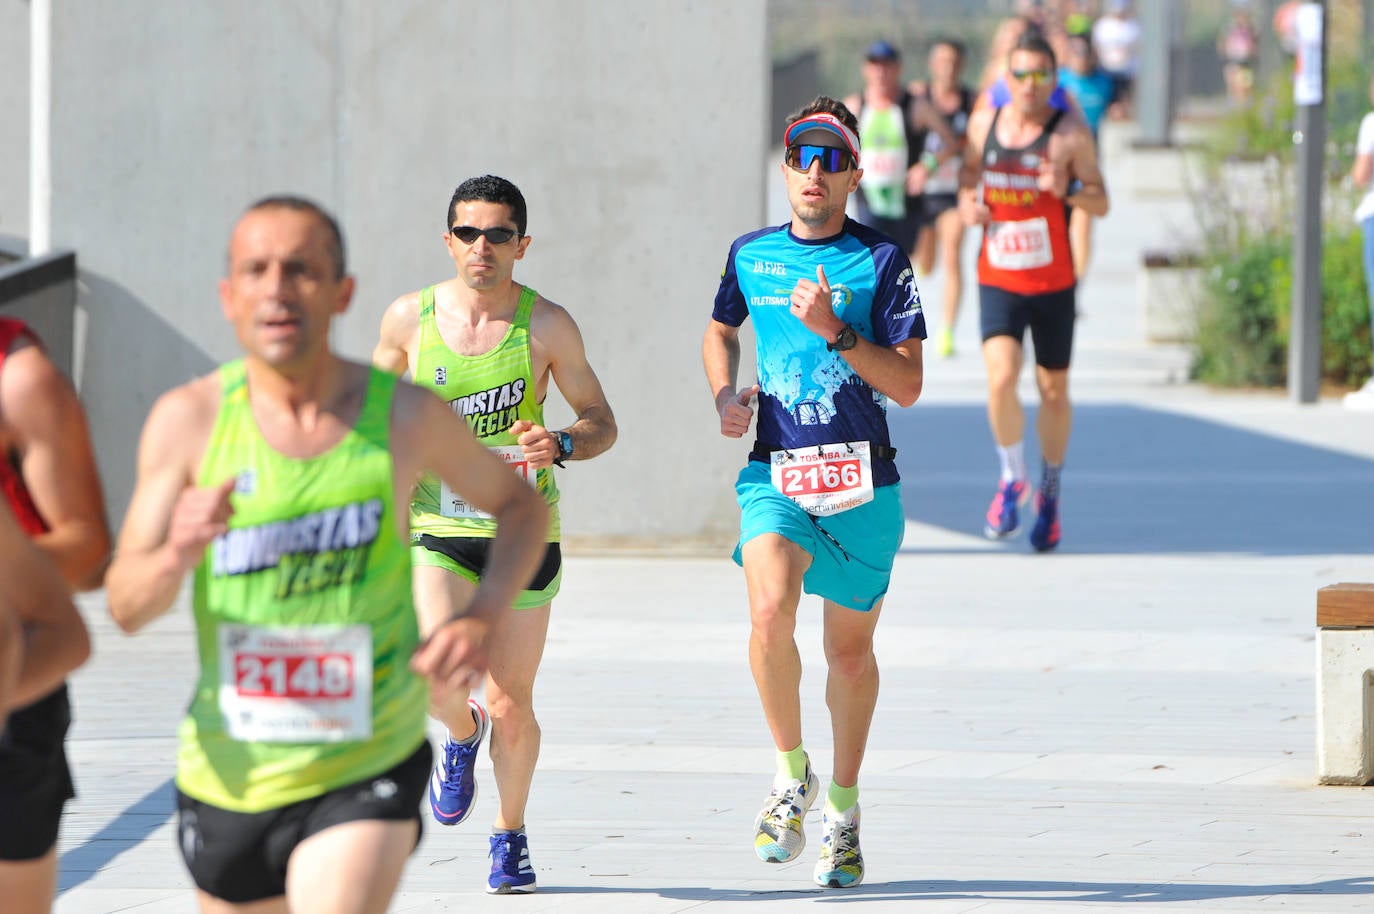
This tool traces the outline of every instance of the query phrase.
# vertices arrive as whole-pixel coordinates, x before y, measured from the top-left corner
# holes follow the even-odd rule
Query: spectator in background
[[[1221,62],[1228,98],[1233,105],[1241,106],[1249,103],[1253,91],[1255,63],[1258,55],[1259,36],[1250,13],[1248,0],[1232,0],[1232,15],[1219,32],[1217,40],[1217,51]]]
[[[1274,34],[1283,53],[1291,57],[1297,53],[1297,12],[1303,0],[1287,0],[1276,8],[1272,21]]]
[[[1132,114],[1132,88],[1137,66],[1141,33],[1139,24],[1132,10],[1129,0],[1108,0],[1106,12],[1093,26],[1092,37],[1093,48],[1103,69],[1112,77],[1115,87],[1113,104],[1109,110],[1113,118],[1129,118]]]
[[[1089,37],[1082,35],[1072,35],[1067,40],[1068,55],[1058,74],[1059,83],[1078,106],[1098,148],[1100,157],[1099,128],[1113,97],[1113,79],[1098,65]],[[1070,237],[1075,275],[1080,281],[1085,273],[1091,256],[1092,214],[1084,208],[1072,208],[1070,215]]]
[[[1370,301],[1371,325],[1371,339],[1374,344],[1374,186],[1370,183],[1374,174],[1374,110],[1363,116],[1358,132],[1356,154],[1350,175],[1353,182],[1366,191],[1355,211],[1354,217],[1361,229],[1363,244],[1363,263],[1367,289]],[[1344,402],[1347,407],[1374,410],[1374,376],[1365,383],[1361,389],[1347,395]],[[1374,80],[1370,82],[1370,99],[1374,103]]]

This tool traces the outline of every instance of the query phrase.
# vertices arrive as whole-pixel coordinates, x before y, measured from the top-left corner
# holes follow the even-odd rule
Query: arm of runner
[[[372,363],[384,371],[403,376],[409,371],[411,354],[416,342],[419,306],[418,294],[410,293],[395,300],[384,313],[379,332],[379,339],[372,355]]]
[[[407,504],[414,481],[422,471],[433,472],[473,506],[491,514],[496,520],[496,534],[492,542],[487,566],[465,613],[442,624],[419,646],[411,661],[412,668],[422,675],[454,686],[469,686],[487,671],[486,640],[494,615],[508,609],[536,572],[546,548],[548,508],[540,495],[475,438],[466,424],[444,402],[427,391],[403,383],[397,387],[392,422],[393,458],[398,489],[396,504]]]
[[[26,537],[8,510],[0,508],[0,575],[6,607],[22,630],[17,665],[11,668],[8,693],[0,707],[0,717],[10,710],[30,704],[53,691],[90,656],[90,641],[86,627],[55,564]]]
[[[990,218],[990,210],[983,204],[980,192],[983,148],[995,109],[984,108],[974,111],[969,120],[959,176],[958,209],[966,226],[986,225]]]
[[[1069,174],[1078,184],[1070,184],[1064,197],[1065,202],[1096,217],[1103,217],[1109,212],[1109,202],[1104,179],[1097,162],[1096,145],[1087,126],[1077,125],[1069,129]]]
[[[55,563],[72,590],[90,590],[100,587],[110,554],[111,540],[100,482],[86,417],[74,388],[38,345],[31,344],[10,353],[0,378],[0,409],[15,434],[22,478],[49,530],[34,537],[35,542]]]
[[[841,356],[866,383],[906,408],[913,405],[919,396],[923,383],[922,347],[920,338],[909,339],[889,347],[877,344],[859,335],[855,347],[840,352]],[[822,266],[817,265],[817,281],[799,280],[791,295],[791,310],[807,328],[829,343],[834,343],[846,323],[834,313],[831,303],[831,289]]]
[[[936,134],[941,139],[941,150],[933,154],[936,165],[960,155],[961,141],[951,130],[947,121],[931,101],[923,97],[917,97],[913,110],[917,126]]]
[[[193,474],[217,413],[218,374],[209,377],[215,386],[207,390],[205,378],[167,393],[155,404],[144,428],[140,443],[135,488],[117,544],[115,556],[105,579],[110,615],[124,631],[133,633],[166,611],[174,602],[186,573],[199,562],[211,540],[225,532],[233,510],[229,498],[236,481],[231,478],[205,488],[195,487]]]
[[[532,333],[534,344],[547,360],[551,376],[562,396],[572,408],[578,419],[563,429],[573,438],[572,460],[590,459],[608,450],[616,440],[618,432],[614,416],[598,377],[587,360],[584,342],[576,323],[564,308],[543,300],[537,303]],[[559,447],[550,430],[536,426],[526,420],[514,422],[511,430],[516,433],[532,469],[548,467],[558,455]]]
[[[757,383],[741,391],[735,390],[740,356],[739,328],[711,319],[703,338],[702,354],[706,377],[713,394],[723,436],[739,439],[748,432],[754,413],[749,403],[759,390]]]

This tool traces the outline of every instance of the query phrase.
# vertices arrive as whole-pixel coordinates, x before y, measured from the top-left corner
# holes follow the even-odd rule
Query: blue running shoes
[[[1018,508],[1025,506],[1030,496],[1030,488],[1025,481],[1018,480],[1001,484],[990,505],[985,518],[985,535],[991,539],[1003,539],[1016,535],[1020,525]]]
[[[1060,543],[1060,526],[1058,510],[1058,498],[1047,498],[1041,493],[1036,494],[1037,517],[1030,535],[1030,542],[1034,549],[1040,552],[1052,550]]]
[[[470,698],[467,703],[477,726],[475,736],[465,743],[456,743],[450,738],[445,741],[441,759],[434,769],[430,782],[429,795],[432,813],[437,823],[450,826],[463,822],[471,812],[476,793],[475,766],[477,754],[489,728],[489,715],[478,702]]]
[[[530,862],[527,837],[523,830],[511,832],[501,832],[490,836],[491,869],[486,890],[488,894],[513,894],[532,893],[536,891],[536,874]]]

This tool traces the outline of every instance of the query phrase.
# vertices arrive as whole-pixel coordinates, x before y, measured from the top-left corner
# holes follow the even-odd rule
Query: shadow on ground
[[[1374,490],[1374,461],[1190,417],[1128,405],[1075,405],[1074,430],[1063,480],[1061,551],[1080,553],[1247,553],[1271,555],[1348,554],[1374,552],[1374,525],[1369,524]],[[982,406],[936,406],[909,412],[889,411],[894,446],[898,448],[906,514],[911,520],[981,537],[983,515],[995,490],[999,468]],[[1029,410],[1026,450],[1032,480],[1039,481],[1040,465],[1033,410]],[[1007,547],[1026,550],[1024,536]]]
[[[79,845],[69,849],[61,854],[58,890],[60,894],[78,886],[89,880],[121,854],[139,845],[170,818],[175,807],[174,782],[169,778],[127,808]]]
[[[1374,894],[1374,877],[1285,884],[1148,883],[1030,880],[912,880],[865,883],[846,890],[824,890],[816,887],[792,890],[740,890],[686,887],[662,889],[604,886],[563,887],[540,885],[540,895],[648,894],[693,901],[712,902],[727,901],[784,902],[804,896],[814,903],[852,904],[867,901],[908,900],[914,902],[940,900],[1105,903],[1180,903],[1239,898],[1275,898],[1281,905],[1283,896],[1341,896]]]

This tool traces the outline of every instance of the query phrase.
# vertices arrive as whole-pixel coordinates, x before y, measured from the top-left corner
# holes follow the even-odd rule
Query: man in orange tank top
[[[1065,457],[1071,424],[1068,379],[1075,315],[1075,277],[1068,230],[1068,211],[1075,207],[1100,218],[1108,211],[1108,200],[1091,133],[1081,119],[1065,117],[1049,104],[1056,82],[1055,53],[1041,35],[1027,32],[1008,53],[1007,78],[1012,100],[1002,107],[977,109],[970,119],[959,191],[959,208],[967,225],[982,225],[984,233],[978,264],[983,348],[989,387],[988,419],[1001,461],[1001,480],[985,519],[985,534],[994,539],[1010,537],[1020,529],[1018,510],[1030,499],[1023,445],[1025,414],[1017,393],[1025,331],[1029,326],[1035,350],[1036,378],[1041,400],[1037,426],[1044,464],[1031,543],[1038,552],[1053,549],[1059,543],[1059,476]]]
[[[8,602],[22,630],[20,669],[8,695],[0,705],[0,760],[0,822],[23,827],[0,827],[0,893],[5,911],[42,912],[50,910],[56,887],[58,866],[56,844],[62,810],[74,792],[65,752],[65,737],[71,718],[65,678],[90,656],[89,633],[70,597],[72,591],[98,589],[110,554],[110,535],[85,413],[73,387],[47,355],[35,334],[20,320],[0,316],[0,501],[7,509],[0,537],[0,602]]]

